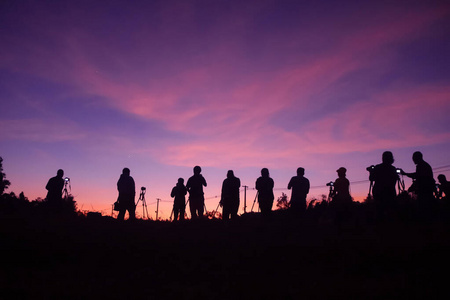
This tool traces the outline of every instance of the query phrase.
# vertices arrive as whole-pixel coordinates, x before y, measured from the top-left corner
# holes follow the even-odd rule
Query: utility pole
[[[157,198],[157,203],[156,216],[156,220],[158,220],[158,216],[159,206],[159,201],[162,199]]]
[[[245,185],[243,186],[244,190],[244,215],[246,212],[246,206],[247,208],[246,203],[246,191],[248,188],[249,187]]]

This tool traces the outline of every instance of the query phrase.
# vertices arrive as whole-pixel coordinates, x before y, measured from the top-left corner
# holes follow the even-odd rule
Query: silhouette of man
[[[130,169],[124,168],[120,177],[117,183],[117,186],[119,194],[118,198],[119,206],[119,213],[117,219],[123,221],[127,210],[129,215],[129,220],[135,220],[135,211],[136,207],[135,202],[135,184],[134,180],[130,175]]]
[[[443,174],[441,174],[437,176],[439,183],[438,198],[445,199],[450,199],[450,182],[448,181],[447,180],[445,175]],[[443,196],[444,195],[446,196]]]
[[[63,177],[65,172],[61,169],[59,169],[56,176],[49,179],[48,184],[47,182],[46,188],[48,191],[46,198],[51,209],[56,210],[61,209],[62,207],[62,191],[64,187],[64,181]]]
[[[207,186],[206,180],[201,174],[201,167],[196,165],[193,169],[194,175],[189,178],[187,182],[186,187],[189,193],[189,203],[191,215],[192,220],[203,216],[204,208],[204,197],[203,186]]]
[[[266,167],[261,170],[261,177],[258,178],[255,185],[258,192],[258,201],[261,212],[264,216],[269,216],[271,212],[274,200],[274,192],[273,194],[274,183],[273,179],[269,177],[269,171]]]
[[[372,168],[369,167],[370,173],[369,177],[370,181],[374,182],[373,189],[373,196],[377,209],[378,217],[385,213],[388,209],[393,207],[394,203],[395,203],[396,191],[395,187],[399,177],[397,173],[397,169],[393,166],[394,160],[392,152],[386,150],[382,155],[382,163],[377,165]]]
[[[297,175],[291,178],[287,188],[292,190],[290,205],[290,208],[293,212],[302,213],[306,211],[306,198],[310,188],[310,183],[308,179],[304,177],[305,170],[301,166],[297,170]]]
[[[234,172],[230,169],[227,173],[227,178],[223,181],[220,205],[223,207],[223,220],[236,219],[238,211],[240,202],[239,195],[239,189],[241,185],[240,179],[234,176]]]
[[[174,197],[173,214],[174,212],[174,222],[177,221],[179,214],[179,221],[184,220],[185,208],[185,196],[187,193],[187,189],[185,185],[184,184],[184,180],[183,178],[179,178],[177,183],[175,187],[174,186],[171,192],[171,197]]]
[[[340,205],[347,204],[352,202],[352,199],[350,193],[350,183],[348,179],[346,177],[346,172],[347,170],[343,167],[342,167],[337,170],[338,178],[335,180],[334,185],[334,192],[333,201],[336,205]]]
[[[431,213],[430,209],[432,208],[434,198],[433,194],[435,190],[435,181],[433,177],[433,172],[431,167],[428,163],[424,161],[422,153],[418,151],[413,153],[412,159],[416,166],[416,172],[412,173],[407,173],[402,170],[401,171],[402,174],[408,176],[414,180],[415,193],[416,193],[420,211],[424,213]]]

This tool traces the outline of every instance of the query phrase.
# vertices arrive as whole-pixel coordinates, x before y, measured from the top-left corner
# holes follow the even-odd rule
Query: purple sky
[[[156,198],[163,199],[160,216],[167,219],[171,210],[170,192],[179,177],[187,178],[192,175],[192,167],[199,164],[209,185],[205,189],[206,205],[209,210],[215,209],[223,180],[228,169],[233,169],[242,182],[252,188],[263,167],[268,167],[275,182],[276,197],[287,192],[286,187],[298,166],[303,166],[313,187],[310,198],[327,192],[325,183],[335,179],[337,167],[345,166],[351,183],[368,179],[366,167],[380,162],[382,151],[391,150],[396,160],[395,165],[411,173],[415,168],[410,156],[419,149],[434,169],[450,164],[450,4],[446,1],[112,1],[1,1],[0,8],[0,135],[4,172],[12,183],[8,191],[23,192],[30,199],[46,196],[45,183],[61,167],[71,179],[73,193],[80,209],[109,212],[117,196],[116,183],[123,167],[129,167],[138,187],[147,186],[146,202],[153,217]],[[352,193],[357,200],[367,195],[369,182],[352,185]],[[435,178],[439,172],[450,176],[449,168],[435,169]],[[249,190],[247,200],[251,204],[255,191]]]

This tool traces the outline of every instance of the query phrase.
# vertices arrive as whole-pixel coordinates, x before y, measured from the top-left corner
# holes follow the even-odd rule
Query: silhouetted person
[[[413,153],[412,159],[416,166],[416,172],[412,173],[407,173],[402,170],[401,169],[401,173],[413,179],[414,192],[416,193],[419,206],[419,210],[423,215],[430,214],[432,208],[434,204],[434,197],[433,195],[436,188],[435,185],[435,181],[433,177],[433,172],[431,167],[428,163],[424,161],[423,156],[421,152],[418,151]]]
[[[239,193],[239,189],[241,185],[240,179],[234,176],[234,172],[230,169],[227,173],[227,178],[223,181],[220,205],[223,207],[223,220],[236,219],[238,211],[240,202]]]
[[[120,177],[117,183],[117,186],[119,194],[118,198],[119,206],[119,213],[117,219],[120,220],[124,220],[125,214],[127,210],[129,215],[129,220],[135,220],[135,211],[136,207],[135,202],[135,184],[134,180],[130,175],[130,169],[124,168]]]
[[[335,180],[334,185],[334,191],[333,202],[338,205],[343,204],[347,204],[352,202],[352,199],[350,193],[350,183],[348,179],[346,177],[346,171],[347,171],[343,166],[336,171],[339,177]]]
[[[272,210],[274,199],[274,192],[273,194],[274,183],[273,179],[269,177],[269,171],[266,167],[261,170],[261,177],[258,178],[255,185],[258,192],[258,201],[261,212],[264,216],[269,216]]]
[[[447,180],[445,175],[443,174],[441,174],[437,176],[439,183],[438,197],[444,199],[450,199],[450,182],[448,181]]]
[[[177,221],[179,215],[179,220],[184,220],[185,208],[185,197],[187,193],[187,189],[185,185],[184,184],[184,180],[183,178],[179,178],[177,183],[175,187],[174,186],[171,192],[171,197],[174,197],[174,202],[173,209],[174,217],[173,222]]]
[[[350,183],[346,176],[346,170],[343,166],[337,170],[338,177],[335,181],[334,184],[333,199],[330,205],[334,210],[336,214],[335,224],[340,228],[342,224],[350,218],[350,207],[352,203],[352,198],[350,194]]]
[[[203,186],[207,186],[206,180],[201,174],[201,167],[196,165],[193,169],[194,175],[189,178],[186,185],[187,189],[189,193],[189,203],[191,215],[192,220],[203,216],[204,208],[204,197]]]
[[[300,213],[305,213],[307,205],[306,204],[306,198],[310,188],[310,183],[308,179],[304,177],[305,169],[300,167],[297,170],[297,175],[291,178],[287,188],[292,190],[291,198],[290,203],[290,208],[293,212]]]
[[[397,182],[399,178],[397,171],[397,169],[393,166],[394,160],[392,152],[387,151],[382,154],[382,163],[377,165],[372,168],[367,168],[370,172],[369,177],[370,181],[374,182],[373,189],[373,197],[377,210],[378,217],[380,217],[388,211],[388,210],[393,208],[395,204],[396,191],[395,187]]]
[[[61,169],[59,169],[56,176],[49,179],[48,184],[47,182],[46,188],[48,191],[46,199],[47,199],[50,209],[56,212],[56,211],[60,211],[62,208],[62,193],[64,186],[64,181],[63,177],[65,172]]]

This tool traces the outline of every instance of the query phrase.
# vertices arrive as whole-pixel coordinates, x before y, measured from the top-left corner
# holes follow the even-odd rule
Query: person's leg
[[[129,220],[134,220],[136,219],[135,214],[135,210],[136,208],[133,202],[132,204],[131,204],[128,206]]]
[[[117,220],[123,221],[124,219],[125,214],[126,210],[127,209],[121,208],[119,211],[119,213],[117,217]]]
[[[197,218],[196,205],[196,199],[191,198],[189,202],[189,204],[191,215],[191,219],[195,219]]]

